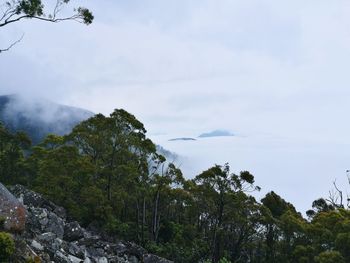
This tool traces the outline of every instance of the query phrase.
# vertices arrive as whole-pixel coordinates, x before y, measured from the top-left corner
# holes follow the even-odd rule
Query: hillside
[[[86,229],[80,226],[78,222],[70,220],[66,216],[66,212],[64,208],[56,205],[39,194],[19,185],[8,187],[12,194],[0,183],[0,197],[3,201],[0,205],[0,216],[6,217],[9,222],[9,226],[14,225],[18,226],[23,224],[23,228],[14,235],[15,241],[15,252],[11,258],[11,262],[32,262],[31,259],[37,262],[47,263],[52,262],[69,263],[88,262],[122,262],[127,263],[131,262],[136,263],[140,262],[149,263],[170,263],[172,262],[148,253],[144,248],[133,243],[112,238],[105,233],[90,229]],[[19,218],[15,211],[18,207],[22,207],[25,214],[25,219]]]
[[[51,133],[61,135],[69,133],[74,126],[83,120],[93,116],[93,113],[87,110],[55,103],[42,99],[27,99],[17,95],[4,95],[0,97],[0,121],[4,123],[4,125],[12,131],[23,131],[27,133],[35,144],[41,141],[47,134]]]

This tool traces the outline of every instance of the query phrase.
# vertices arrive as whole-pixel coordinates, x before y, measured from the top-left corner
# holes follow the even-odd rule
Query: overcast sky
[[[233,161],[234,168],[253,170],[262,185],[280,192],[303,208],[321,194],[326,195],[333,179],[345,179],[345,170],[350,168],[350,123],[347,116],[350,111],[350,5],[349,1],[312,0],[308,1],[248,0],[171,0],[145,1],[96,0],[80,2],[94,11],[95,21],[89,26],[73,23],[48,24],[34,21],[14,24],[1,30],[0,43],[3,47],[25,33],[24,39],[9,52],[0,55],[0,93],[21,93],[28,97],[39,96],[58,102],[108,114],[115,108],[124,108],[134,114],[143,122],[156,141],[158,134],[166,134],[159,141],[185,155],[187,148],[191,148],[188,155],[197,159],[205,153],[208,159],[213,158],[217,162]],[[225,143],[215,152],[201,148],[199,156],[189,145],[176,146],[166,143],[166,139],[176,136],[194,136],[214,129],[227,129],[246,139],[244,143]],[[301,198],[312,187],[319,189],[308,196],[306,201]],[[198,170],[208,164],[208,160],[192,168]],[[235,152],[223,150],[224,146],[234,148]],[[299,181],[306,179],[307,184],[301,188]]]

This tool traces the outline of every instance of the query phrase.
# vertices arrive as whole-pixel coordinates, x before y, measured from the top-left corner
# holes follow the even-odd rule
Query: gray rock
[[[55,240],[57,236],[54,233],[50,232],[45,232],[47,233],[43,233],[37,236],[37,239],[43,242],[47,243],[51,243]]]
[[[35,240],[33,240],[31,244],[31,247],[36,250],[39,251],[43,251],[44,249],[44,248],[40,243]]]
[[[97,258],[104,257],[105,255],[105,253],[103,249],[99,247],[95,248],[97,247],[92,246],[88,246],[87,249],[87,253],[91,256]]]
[[[24,206],[20,202],[12,193],[10,193],[6,187],[0,183],[0,218],[4,218],[4,226],[5,230],[15,232],[20,232],[24,231],[26,222],[26,210]]]
[[[51,245],[51,246],[54,250],[58,250],[62,248],[64,244],[64,241],[59,238],[55,238]]]
[[[60,251],[56,251],[55,255],[54,253],[54,258],[53,258],[55,263],[71,263],[70,259]]]
[[[71,254],[79,258],[85,258],[87,253],[85,247],[83,246],[79,246],[75,243],[71,242],[72,243],[68,243],[68,248],[65,250],[67,251]]]
[[[128,259],[129,262],[132,263],[139,263],[140,262],[137,257],[133,256],[130,256]]]
[[[49,231],[44,231],[45,226],[46,227],[48,220],[47,218],[48,214],[46,209],[44,208],[40,208],[28,207],[27,212],[28,210],[27,221],[27,229],[31,232],[35,234],[40,234],[44,232],[48,232]],[[46,222],[46,226],[45,224]]]
[[[60,238],[63,239],[64,233],[64,219],[63,219],[59,217],[54,213],[53,212],[49,212],[48,219],[48,223],[45,228],[45,229],[47,232],[51,232],[55,234]]]
[[[85,238],[78,241],[78,243],[79,245],[92,246],[97,243],[100,239],[100,236],[94,235],[90,235],[89,237],[85,237]]]
[[[68,255],[68,259],[69,259],[71,263],[79,263],[83,262],[83,260],[74,256],[70,255]]]
[[[78,222],[74,221],[74,222],[67,223],[64,228],[64,235],[63,239],[67,241],[74,241],[84,238],[84,231],[81,227]]]
[[[61,218],[65,219],[66,217],[66,213],[65,209],[56,205],[52,202],[44,198],[42,195],[28,189],[21,185],[14,185],[16,186],[11,186],[9,187],[9,191],[16,197],[21,200],[24,205],[28,207],[45,208],[49,211],[53,212],[60,215]]]
[[[97,263],[108,263],[108,261],[106,257],[100,257],[102,258],[98,258]]]
[[[25,230],[22,236],[17,236],[22,239],[23,246],[17,247],[17,255],[28,255],[32,250],[32,255],[41,257],[41,263],[140,263],[168,263],[172,262],[150,254],[143,248],[133,243],[121,241],[113,242],[113,239],[95,230],[88,231],[80,226],[77,222],[66,222],[64,213],[61,213],[60,207],[48,201],[42,196],[23,187],[18,185],[12,188],[15,192],[16,196],[21,197],[27,209],[27,221]],[[105,237],[108,241],[101,237]]]

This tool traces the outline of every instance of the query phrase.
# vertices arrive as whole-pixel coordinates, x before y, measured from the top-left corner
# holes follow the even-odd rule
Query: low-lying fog
[[[248,170],[255,176],[256,184],[262,187],[261,192],[255,194],[259,199],[267,192],[272,190],[278,193],[285,199],[295,205],[298,211],[303,212],[311,208],[312,201],[320,197],[328,197],[329,191],[333,189],[332,184],[336,178],[338,186],[344,189],[346,195],[347,181],[346,171],[349,163],[348,144],[327,143],[286,139],[277,139],[267,136],[227,137],[198,138],[194,141],[168,141],[172,136],[166,135],[150,136],[154,141],[169,150],[177,153],[182,157],[178,162],[186,177],[191,178],[214,164],[223,164],[229,161],[232,172],[238,172],[242,170]]]

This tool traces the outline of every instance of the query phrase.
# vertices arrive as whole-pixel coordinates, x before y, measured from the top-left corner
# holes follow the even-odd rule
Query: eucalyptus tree
[[[258,205],[254,198],[248,195],[249,192],[261,189],[254,185],[254,176],[245,171],[238,175],[230,172],[230,168],[227,163],[223,166],[216,165],[203,172],[194,179],[194,186],[193,193],[198,203],[199,208],[198,215],[201,227],[206,234],[203,235],[211,240],[211,253],[213,262],[218,262],[220,258],[224,256],[225,253],[229,255],[230,260],[235,261],[244,256],[244,243],[249,241],[248,237],[252,235],[258,222],[253,218],[258,215]]]
[[[22,132],[12,133],[5,127],[0,123],[0,181],[6,184],[18,183],[23,182],[24,178],[24,165],[25,155],[24,150],[28,150],[31,144],[31,142],[28,136]]]
[[[72,11],[68,12],[64,10],[71,1],[69,0],[43,1],[41,0],[7,0],[3,1],[0,1],[0,29],[11,24],[19,22],[23,20],[30,20],[30,19],[43,21],[48,22],[56,23],[64,21],[76,21],[88,25],[92,23],[94,17],[90,10],[84,7],[74,7]],[[23,39],[23,34],[20,38],[14,41],[6,47],[0,48],[0,53],[7,51]]]

